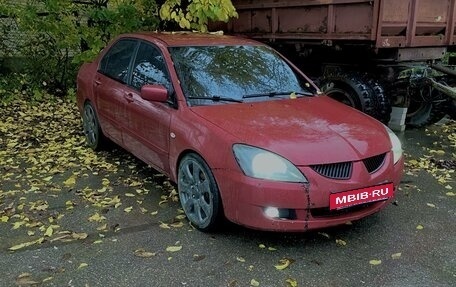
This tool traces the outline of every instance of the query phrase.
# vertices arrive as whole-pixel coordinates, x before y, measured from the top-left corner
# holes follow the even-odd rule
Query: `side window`
[[[131,60],[136,48],[137,42],[133,40],[120,40],[112,46],[108,52],[105,55],[101,61],[99,69],[99,72],[111,78],[127,84],[128,78],[129,68]]]
[[[132,78],[131,85],[136,89],[140,90],[143,85],[150,84],[163,84],[169,91],[171,88],[171,84],[165,62],[162,53],[156,48],[151,45],[141,42],[133,67]]]

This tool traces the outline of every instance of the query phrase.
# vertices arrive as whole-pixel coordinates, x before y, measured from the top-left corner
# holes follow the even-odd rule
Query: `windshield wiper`
[[[242,100],[228,97],[216,96],[205,97],[203,96],[190,96],[186,98],[189,99],[206,100],[211,100],[215,102],[223,101],[232,102],[242,103],[243,102]]]
[[[294,94],[298,96],[301,95],[305,95],[309,96],[314,94],[307,92],[301,92],[289,91],[283,92],[279,91],[275,91],[275,92],[264,93],[252,94],[245,95],[241,98],[250,98],[263,97],[267,97],[284,96]]]

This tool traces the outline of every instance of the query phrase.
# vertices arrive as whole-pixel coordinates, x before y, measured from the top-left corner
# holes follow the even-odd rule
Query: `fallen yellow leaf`
[[[42,283],[44,283],[52,280],[53,278],[53,276],[49,276],[51,277],[48,277],[42,280]]]
[[[177,252],[181,250],[182,248],[182,246],[168,246],[166,249],[166,251],[171,252]]]
[[[72,238],[80,240],[86,239],[88,236],[88,234],[86,233],[72,233],[71,236]]]
[[[13,225],[12,229],[17,229],[21,227],[21,226],[26,224],[26,222],[24,221],[20,221],[13,223]]]
[[[274,266],[277,270],[283,270],[289,267],[289,266],[292,262],[293,261],[287,258],[284,258],[279,260],[279,264],[278,264]]]
[[[147,258],[151,257],[156,256],[156,253],[149,252],[144,250],[145,249],[138,249],[134,251],[134,255],[138,257]]]
[[[102,185],[104,186],[108,186],[110,184],[110,180],[106,178],[103,178],[102,181]]]
[[[401,253],[395,253],[391,255],[391,258],[394,259],[399,259],[401,257]]]
[[[425,228],[421,225],[419,225],[415,228],[418,230],[422,230]]]
[[[96,228],[98,231],[102,231],[107,229],[107,224],[106,223]]]
[[[370,259],[369,264],[376,266],[374,265],[379,265],[383,262],[380,260],[372,259],[374,260],[371,260]]]
[[[183,222],[176,222],[171,224],[170,225],[170,226],[176,228],[180,228],[184,226]]]
[[[16,279],[15,285],[20,286],[35,286],[40,283],[36,281],[32,278],[30,273],[21,273]]]
[[[70,177],[66,180],[64,181],[64,185],[68,187],[74,186],[76,182],[76,180],[75,176],[72,176]]]
[[[9,248],[8,249],[12,251],[15,251],[23,248],[26,247],[39,243],[41,243],[39,238],[39,240],[29,241],[31,242],[26,242],[13,246]]]
[[[253,279],[251,279],[250,284],[252,286],[256,287],[260,286],[260,284],[257,280]]]
[[[330,237],[327,233],[323,232],[318,232],[318,234],[325,237],[329,239]]]
[[[86,267],[89,265],[86,263],[81,263],[78,268],[79,269],[81,269]]]
[[[346,241],[340,239],[336,239],[336,244],[340,246],[346,246],[347,245]]]
[[[106,220],[106,218],[98,213],[96,213],[90,217],[89,218],[88,220],[91,222],[100,222],[104,220]]]
[[[246,262],[246,260],[242,257],[236,257],[236,260],[240,262]]]
[[[289,280],[288,278],[285,282],[287,283],[287,287],[297,287],[298,285],[297,281],[294,279],[289,278]]]
[[[51,237],[53,233],[53,229],[52,226],[50,226],[46,229],[46,233],[45,231],[44,236],[50,237],[50,235]]]
[[[170,229],[170,226],[168,224],[161,222],[162,223],[158,226],[161,228],[166,229]]]

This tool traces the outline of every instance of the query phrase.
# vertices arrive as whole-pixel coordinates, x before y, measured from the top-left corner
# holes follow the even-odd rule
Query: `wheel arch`
[[[188,148],[180,152],[176,159],[176,161],[172,164],[173,168],[171,171],[171,173],[175,182],[177,183],[178,177],[177,179],[178,173],[179,165],[182,160],[186,155],[194,153],[201,157],[206,163],[210,167],[205,158],[198,152],[193,149]]]
[[[225,208],[223,194],[220,190],[220,186],[217,180],[215,173],[213,172],[213,168],[209,165],[208,161],[198,152],[193,149],[184,149],[175,160],[177,161],[173,164],[175,167],[175,169],[171,171],[176,174],[174,175],[175,179],[176,186],[179,186],[178,180],[179,166],[183,159],[188,155],[193,154],[199,157],[208,167],[215,184],[217,191],[219,200],[218,201],[218,213],[216,221],[217,227],[222,219],[226,218],[225,213]],[[207,230],[214,230],[211,228]]]

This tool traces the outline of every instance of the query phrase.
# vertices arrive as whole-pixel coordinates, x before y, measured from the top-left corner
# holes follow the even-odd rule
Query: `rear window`
[[[123,83],[127,83],[130,64],[138,41],[130,40],[120,40],[112,46],[102,59],[99,68],[99,72],[111,78],[119,81]]]

